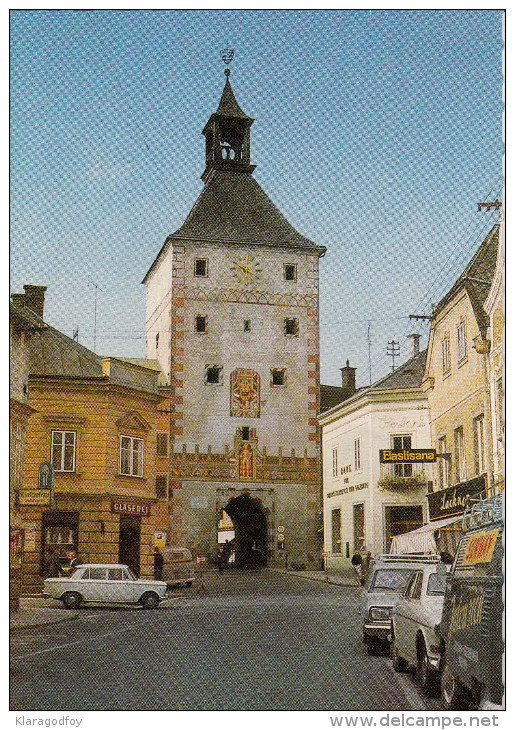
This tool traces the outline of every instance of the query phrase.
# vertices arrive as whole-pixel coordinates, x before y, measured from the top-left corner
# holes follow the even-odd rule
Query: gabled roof
[[[417,389],[421,384],[424,374],[427,350],[423,350],[400,366],[392,373],[390,373],[377,381],[368,387],[358,389],[352,396],[346,399],[328,406],[326,411],[321,406],[321,411],[320,416],[326,416],[328,411],[336,409],[339,406],[345,406],[356,403],[361,398],[381,392],[402,390]],[[321,393],[323,388],[328,388],[332,386],[321,386]],[[331,387],[340,390],[336,385]]]
[[[499,224],[495,224],[492,228],[463,272],[451,288],[438,303],[434,312],[434,316],[438,315],[462,288],[468,293],[480,329],[484,335],[488,323],[488,319],[483,308],[484,303],[488,295],[495,272],[499,242]]]
[[[30,377],[53,377],[106,379],[102,366],[102,358],[93,352],[54,328],[47,325],[45,329],[37,330],[30,339],[29,346],[30,359],[29,364]]]

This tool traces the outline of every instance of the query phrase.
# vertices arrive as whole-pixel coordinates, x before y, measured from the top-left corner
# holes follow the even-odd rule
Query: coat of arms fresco
[[[231,390],[230,415],[240,417],[254,417],[256,418],[260,416],[260,378],[258,373],[250,369],[237,369],[231,373]]]

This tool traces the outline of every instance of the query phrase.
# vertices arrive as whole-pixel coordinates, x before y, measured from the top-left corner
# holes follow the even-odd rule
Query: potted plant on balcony
[[[379,479],[377,483],[378,488],[382,491],[398,491],[402,490],[409,491],[417,490],[426,486],[427,480],[424,472],[415,472],[410,476],[402,476],[394,474],[386,474]]]

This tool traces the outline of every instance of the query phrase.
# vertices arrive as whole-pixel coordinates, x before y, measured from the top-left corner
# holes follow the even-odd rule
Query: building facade
[[[23,482],[25,455],[26,425],[34,410],[29,404],[29,342],[33,332],[45,326],[38,316],[30,309],[12,302],[10,306],[9,326],[10,332],[10,397],[9,420],[10,470],[9,489],[10,569],[10,610],[16,610],[19,606],[19,600],[22,588],[22,566],[25,535],[19,500]],[[40,287],[26,287],[26,292],[23,296],[38,294]]]
[[[415,354],[394,372],[368,387],[356,392],[341,403],[320,415],[319,420],[322,430],[324,528],[326,563],[329,570],[350,570],[350,560],[355,550],[376,554],[389,551],[393,537],[419,527],[427,520],[427,505],[426,494],[432,483],[432,464],[380,463],[380,450],[424,449],[430,447],[430,430],[427,397],[421,392],[420,385],[423,376],[426,352],[418,352],[418,335],[413,344]]]
[[[489,335],[490,320],[484,308],[496,270],[499,238],[499,225],[492,228],[463,273],[435,308],[430,331],[426,366],[422,388],[427,395],[430,411],[432,444],[442,456],[435,474],[435,491],[446,493],[432,497],[435,504],[452,504],[455,513],[462,511],[467,500],[491,489],[495,481],[492,436],[491,384],[489,374],[489,355],[492,345]],[[494,306],[491,313],[498,318],[494,325],[497,357],[501,353],[501,358],[494,361],[493,370],[502,361],[502,320],[498,317],[499,309]],[[431,517],[445,516],[450,511],[443,509]]]
[[[35,411],[27,425],[23,483],[19,493],[20,513],[25,533],[23,556],[23,591],[36,592],[40,589],[50,548],[65,565],[71,551],[76,551],[83,562],[126,562],[138,575],[149,576],[153,574],[153,551],[156,533],[168,529],[168,497],[158,492],[157,473],[157,429],[158,409],[162,400],[158,392],[158,374],[156,370],[113,358],[102,358],[50,326],[33,333],[29,346],[29,404]],[[53,489],[48,474],[54,474]]]
[[[250,130],[253,120],[245,114],[236,101],[228,77],[219,105],[203,130],[206,147],[204,189],[181,228],[168,238],[143,281],[147,285],[146,357],[158,360],[170,383],[171,489],[173,497],[173,540],[213,559],[217,551],[217,525],[224,511],[234,524],[237,564],[284,563],[287,551],[290,561],[308,566],[318,565],[321,542],[321,502],[319,472],[319,437],[316,417],[320,405],[319,380],[318,262],[325,249],[295,231],[255,180],[250,159]]]

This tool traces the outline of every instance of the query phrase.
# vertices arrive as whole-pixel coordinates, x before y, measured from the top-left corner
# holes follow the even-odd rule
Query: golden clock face
[[[245,254],[244,256],[234,259],[231,267],[232,275],[240,282],[247,286],[253,283],[259,279],[261,274],[261,269],[258,262],[255,257],[249,254]]]

